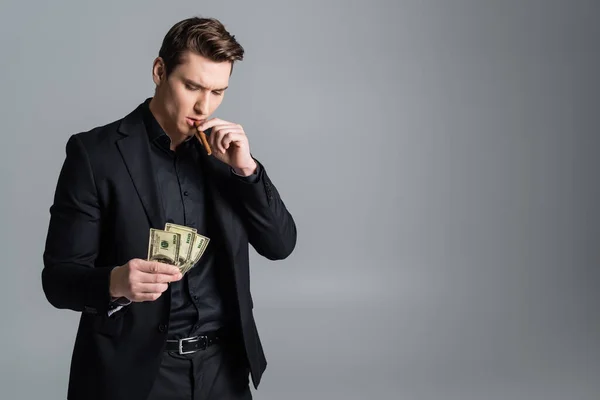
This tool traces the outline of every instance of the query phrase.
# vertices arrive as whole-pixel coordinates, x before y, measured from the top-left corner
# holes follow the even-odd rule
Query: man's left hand
[[[211,134],[206,138],[216,158],[232,167],[237,174],[245,176],[249,176],[256,171],[257,165],[250,153],[249,142],[242,126],[238,124],[233,123],[216,118],[213,118],[202,123],[197,126],[198,131],[203,131],[212,128]]]

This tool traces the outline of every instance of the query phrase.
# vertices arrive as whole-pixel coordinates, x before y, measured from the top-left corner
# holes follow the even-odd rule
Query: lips
[[[204,119],[197,118],[191,117],[186,117],[186,122],[187,120],[188,125],[193,126],[197,123],[200,122],[200,123],[204,122]]]

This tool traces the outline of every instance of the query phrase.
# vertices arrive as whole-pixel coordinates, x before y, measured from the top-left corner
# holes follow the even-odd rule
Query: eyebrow
[[[209,90],[209,89],[198,83],[186,78],[184,78],[184,82],[189,85],[204,89],[205,90]],[[212,91],[224,91],[229,87],[223,87],[225,88],[220,88],[212,89]]]

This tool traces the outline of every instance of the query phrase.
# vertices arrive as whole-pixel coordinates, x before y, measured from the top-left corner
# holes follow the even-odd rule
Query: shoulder
[[[79,147],[91,157],[95,158],[108,156],[112,152],[116,151],[116,142],[124,137],[124,133],[127,131],[131,132],[139,129],[140,124],[143,124],[141,109],[141,105],[128,114],[120,118],[99,126],[92,127],[91,129],[73,134],[68,141],[67,147],[72,146]]]
[[[121,137],[119,133],[119,129],[124,119],[122,118],[100,126],[94,127],[87,131],[80,132],[71,136],[77,141],[80,142],[87,151],[92,153],[96,152],[104,147],[109,146]]]

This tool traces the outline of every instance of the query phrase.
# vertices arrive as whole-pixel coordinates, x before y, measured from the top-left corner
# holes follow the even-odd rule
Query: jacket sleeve
[[[235,193],[239,200],[243,211],[244,222],[248,231],[249,242],[259,254],[271,260],[283,259],[289,256],[295,247],[297,238],[297,232],[295,222],[274,185],[271,181],[264,167],[259,161],[255,160],[258,165],[257,177],[252,179],[235,179]]]
[[[89,158],[81,140],[74,134],[68,141],[66,147],[66,158],[60,172],[52,206],[50,208],[50,220],[43,257],[44,265],[42,272],[42,287],[49,302],[57,308],[94,313],[106,312],[110,301],[109,288],[111,267],[95,268],[95,262],[98,254],[101,228],[101,214],[95,182]]]

